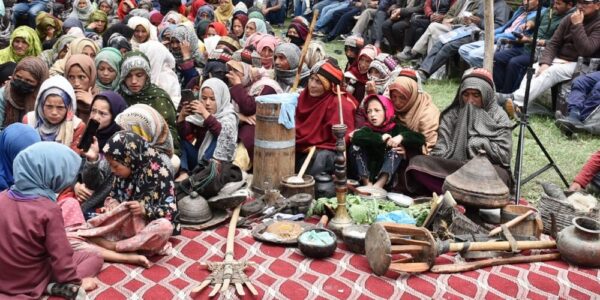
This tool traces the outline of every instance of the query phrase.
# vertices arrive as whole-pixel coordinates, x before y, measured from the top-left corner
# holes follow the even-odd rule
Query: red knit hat
[[[316,69],[313,66],[313,72],[324,77],[332,83],[336,85],[342,84],[341,83],[343,79],[343,73],[340,68],[336,66],[330,62],[326,60],[325,59],[324,63],[315,65]]]

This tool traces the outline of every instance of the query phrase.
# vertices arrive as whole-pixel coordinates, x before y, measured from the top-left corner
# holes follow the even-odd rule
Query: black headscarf
[[[113,91],[103,91],[95,96],[92,102],[91,107],[98,100],[106,100],[109,104],[111,115],[111,123],[105,128],[97,130],[96,137],[97,137],[100,149],[102,150],[107,141],[112,135],[121,130],[121,128],[115,121],[116,116],[122,112],[127,108],[127,104],[121,95]]]

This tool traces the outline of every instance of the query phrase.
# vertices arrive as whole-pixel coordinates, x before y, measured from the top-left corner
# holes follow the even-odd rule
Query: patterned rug
[[[249,230],[242,229],[237,231],[234,254],[237,260],[252,260],[259,266],[246,272],[259,293],[259,297],[251,297],[248,289],[243,299],[414,299],[432,298],[459,299],[465,298],[488,299],[545,299],[549,298],[600,299],[600,273],[598,269],[580,269],[560,261],[543,263],[521,264],[495,267],[451,275],[428,273],[410,276],[390,272],[381,278],[371,273],[366,257],[347,251],[343,243],[339,243],[334,256],[324,260],[306,259],[297,248],[288,248],[261,243],[254,240]],[[199,232],[184,230],[182,235],[171,239],[175,250],[173,256],[153,258],[154,265],[149,269],[120,264],[105,264],[99,276],[100,286],[89,294],[90,299],[207,299],[212,287],[205,288],[201,293],[191,294],[191,290],[209,275],[209,271],[201,269],[199,262],[222,261],[226,245],[227,225],[217,229]],[[238,299],[232,286],[227,292],[218,294],[214,299]],[[449,263],[455,259],[449,255],[445,255],[437,259],[442,263]]]

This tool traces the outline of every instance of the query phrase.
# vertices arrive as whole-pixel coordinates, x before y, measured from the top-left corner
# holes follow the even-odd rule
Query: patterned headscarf
[[[5,63],[10,61],[18,63],[22,58],[29,56],[38,56],[42,51],[42,46],[38,35],[35,30],[28,26],[19,26],[12,32],[9,43],[9,46],[1,50],[0,51],[0,64]],[[27,52],[23,55],[19,55],[14,52],[13,43],[15,38],[20,38],[24,39],[28,46]]]
[[[375,69],[381,74],[381,78],[373,78],[369,73],[368,76],[369,80],[374,81],[377,87],[377,91],[380,95],[386,90],[388,86],[397,76],[401,70],[401,68],[399,68],[397,63],[390,54],[386,53],[379,53],[371,63],[368,70]],[[367,47],[362,50],[364,51]]]
[[[83,8],[79,8],[78,4],[80,0],[73,0],[72,6],[73,10],[69,16],[69,18],[76,18],[80,20],[80,21],[84,23],[88,22],[90,16],[94,10],[95,9],[90,0],[83,0],[86,2],[86,6]]]
[[[13,123],[0,132],[0,192],[8,188],[14,183],[13,172],[13,162],[18,154],[27,147],[37,142],[41,141],[39,134],[32,128],[22,123]]]
[[[492,164],[497,164],[506,168],[510,167],[512,144],[512,125],[507,115],[501,107],[497,105],[494,99],[494,87],[492,75],[484,69],[469,69],[464,74],[458,91],[452,104],[442,112],[438,133],[439,135],[436,145],[431,154],[443,158],[464,161],[470,160],[477,155],[479,149],[483,149]],[[465,104],[461,96],[466,89],[474,89],[480,91],[484,107],[480,108],[470,104]]]
[[[159,153],[138,135],[130,132],[121,131],[116,133],[111,137],[103,148],[104,152],[109,158],[114,160],[131,169],[131,175],[127,178],[122,178],[115,176],[111,197],[121,202],[130,201],[138,201],[144,206],[146,217],[150,220],[161,218],[165,218],[171,221],[177,220],[177,209],[175,200],[173,176],[169,168],[159,157]]]
[[[198,48],[199,43],[198,38],[195,33],[191,29],[184,25],[178,25],[173,31],[171,37],[176,39],[180,42],[186,41],[190,43],[190,49],[191,53],[196,65],[202,65],[202,57]],[[180,51],[177,53],[173,53],[177,63],[180,64],[183,62],[183,57]]]
[[[97,71],[101,62],[108,64],[117,74],[116,78],[109,84],[104,84],[100,82],[98,77],[96,81],[96,86],[102,91],[110,90],[113,91],[117,90],[119,86],[120,69],[120,65],[122,61],[122,57],[121,53],[118,49],[110,47],[105,47],[96,55],[95,62]]]
[[[55,202],[57,198],[57,194],[74,183],[79,172],[82,158],[66,146],[52,142],[38,142],[28,147],[17,155],[13,163],[14,173],[14,184],[11,188],[11,190],[27,196],[43,196]]]
[[[209,132],[206,133],[205,137],[200,146],[199,151],[199,160],[201,160],[214,139],[217,138],[216,147],[213,153],[212,157],[221,161],[232,161],[235,152],[238,130],[238,118],[233,106],[229,89],[223,81],[215,78],[211,78],[204,81],[200,89],[201,92],[207,88],[211,89],[214,94],[217,107],[217,111],[214,115],[221,125],[221,133],[216,138]],[[204,126],[204,118],[198,114],[194,114],[186,117],[186,121],[200,127]]]
[[[197,11],[196,16],[194,22],[195,27],[200,21],[204,20],[208,20],[209,22],[213,22],[215,19],[215,15],[213,7],[210,5],[205,5],[200,7]],[[203,14],[207,15],[207,19],[202,19]]]
[[[172,157],[174,152],[173,141],[168,125],[165,120],[155,109],[148,105],[144,104],[136,104],[131,106],[116,116],[115,122],[124,130],[138,134],[152,146],[169,157]]]

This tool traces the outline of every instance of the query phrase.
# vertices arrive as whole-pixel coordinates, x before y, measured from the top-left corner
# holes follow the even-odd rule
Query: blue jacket
[[[512,40],[516,40],[516,37],[511,33],[504,33],[505,30],[513,24],[513,23],[524,11],[523,7],[519,7],[515,12],[510,20],[506,23],[498,28],[494,31],[495,37],[495,43],[499,39],[503,39],[501,38]],[[521,24],[524,24],[528,21],[534,20],[537,12],[537,9],[532,11],[528,12],[526,19],[527,20]],[[546,7],[542,7],[542,15],[547,9]],[[521,31],[517,29],[516,31]]]

